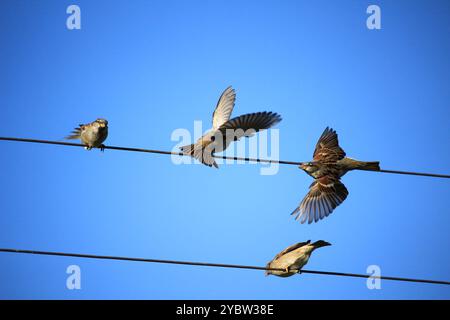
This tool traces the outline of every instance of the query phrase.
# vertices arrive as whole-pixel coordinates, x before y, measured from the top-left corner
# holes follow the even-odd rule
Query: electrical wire
[[[197,262],[189,261],[167,260],[129,257],[117,256],[111,256],[88,254],[58,252],[16,249],[4,248],[0,248],[0,252],[8,253],[27,254],[38,255],[57,256],[81,258],[94,259],[127,261],[153,263],[183,265],[225,268],[244,269],[270,271],[285,271],[285,269],[275,268],[270,268],[255,266],[217,263]],[[299,274],[313,274],[337,276],[347,277],[370,278],[375,279],[397,281],[421,283],[446,285],[450,285],[450,281],[435,280],[408,278],[402,277],[380,276],[363,274],[336,272],[327,271],[305,270],[301,269]],[[296,271],[296,269],[290,269],[290,271]]]
[[[234,157],[217,155],[213,155],[213,157],[226,160],[233,160],[262,163],[275,163],[299,166],[305,162],[300,162],[280,160],[274,160],[243,157]],[[7,141],[22,142],[46,144],[81,147],[86,147],[83,144],[66,142],[45,140],[23,138],[7,137],[0,137],[0,140]],[[104,149],[124,151],[135,152],[182,156],[189,156],[180,152],[173,152],[167,151],[138,148],[114,146],[104,146]],[[378,172],[396,174],[411,175],[432,177],[449,179],[450,175],[443,174],[425,173],[406,171],[390,170],[381,169],[377,171],[370,170],[370,172]],[[367,170],[359,169],[358,170],[366,171]]]
[[[270,268],[255,266],[228,264],[199,262],[171,260],[151,259],[126,257],[71,253],[27,250],[0,248],[0,252],[58,256],[85,258],[93,259],[114,260],[154,263],[172,264],[198,266],[212,267],[231,268],[271,271],[285,271],[284,269]],[[385,276],[380,276],[361,274],[337,272],[309,270],[302,270],[298,273],[351,277],[381,279],[385,280],[400,281],[446,285],[450,285],[450,281],[432,280],[420,279]],[[0,140],[7,141],[23,142],[58,145],[81,147],[86,147],[83,144],[57,141],[8,137],[0,137]],[[300,166],[302,162],[253,158],[233,157],[213,155],[215,158],[219,158],[227,160],[238,160],[250,162],[267,163],[276,163]],[[180,152],[175,152],[138,148],[111,146],[105,146],[104,149],[124,151],[183,156],[187,155]],[[444,178],[450,178],[450,175],[412,172],[393,170],[382,170],[377,172],[414,175]]]

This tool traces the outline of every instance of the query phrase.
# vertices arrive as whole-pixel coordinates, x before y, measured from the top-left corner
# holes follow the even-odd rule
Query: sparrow
[[[271,274],[282,277],[288,277],[293,275],[297,273],[301,273],[301,269],[306,265],[313,251],[318,248],[326,246],[330,246],[331,244],[322,240],[317,241],[313,243],[309,240],[308,241],[295,244],[288,247],[278,254],[266,265],[266,269],[285,269],[282,271],[266,270],[265,275],[267,276]]]
[[[100,148],[103,152],[105,147],[103,143],[106,139],[108,135],[108,121],[105,119],[99,118],[94,121],[88,124],[80,124],[79,127],[75,128],[71,134],[65,138],[68,139],[80,139],[82,143],[86,145],[85,149],[90,150],[95,147],[96,148]]]
[[[243,137],[250,137],[260,130],[267,129],[282,121],[281,116],[276,113],[270,112],[261,112],[246,114],[230,119],[235,103],[236,95],[235,91],[230,85],[221,95],[213,113],[212,122],[212,128],[204,135],[197,140],[196,143],[180,147],[183,154],[191,156],[208,166],[218,168],[218,166],[214,159],[214,153],[224,151],[234,141],[236,141]]]
[[[360,161],[347,157],[343,149],[339,146],[337,132],[327,126],[317,143],[313,156],[313,161],[301,164],[299,167],[316,180],[310,186],[310,190],[300,204],[290,215],[296,215],[296,220],[301,219],[301,223],[308,221],[308,223],[316,222],[328,216],[338,206],[347,198],[348,191],[340,179],[344,175],[349,171],[357,169],[361,170],[380,171],[379,161],[367,162]]]

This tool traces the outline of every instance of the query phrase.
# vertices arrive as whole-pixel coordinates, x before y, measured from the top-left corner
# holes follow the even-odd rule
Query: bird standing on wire
[[[296,216],[296,220],[301,219],[301,223],[308,221],[308,223],[316,222],[328,216],[338,206],[346,199],[348,192],[344,184],[339,179],[349,171],[357,169],[361,170],[380,171],[379,162],[365,162],[352,159],[347,157],[343,149],[339,146],[337,133],[332,129],[327,127],[321,136],[316,146],[313,156],[313,161],[301,164],[299,167],[316,180],[310,186],[310,190],[297,208],[291,213]]]
[[[330,246],[331,244],[322,240],[317,241],[313,243],[309,240],[308,241],[295,244],[290,246],[275,256],[275,258],[269,262],[266,266],[267,269],[284,269],[284,271],[266,270],[266,276],[271,274],[282,277],[288,277],[293,275],[297,273],[301,273],[301,270],[305,264],[306,265],[313,251],[318,248],[326,246]]]
[[[66,139],[79,139],[82,143],[86,145],[85,149],[90,150],[93,148],[100,148],[103,152],[105,147],[103,143],[106,139],[108,135],[108,122],[106,119],[98,118],[98,119],[88,124],[81,124],[73,130],[72,134],[66,137]]]
[[[258,131],[269,128],[281,121],[281,116],[276,113],[270,112],[260,112],[242,115],[229,120],[235,104],[236,94],[234,89],[230,86],[224,91],[220,97],[213,115],[213,127],[194,144],[184,146],[180,148],[182,152],[195,158],[205,165],[219,168],[213,157],[214,153],[224,151],[234,141],[238,140],[243,137],[251,137]]]

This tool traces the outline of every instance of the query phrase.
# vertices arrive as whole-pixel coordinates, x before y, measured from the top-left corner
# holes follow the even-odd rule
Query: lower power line
[[[196,266],[225,268],[244,269],[268,271],[285,271],[285,269],[275,268],[269,268],[257,266],[242,265],[230,264],[214,263],[170,260],[152,259],[131,257],[111,256],[73,253],[57,252],[30,250],[25,250],[5,248],[0,248],[0,252],[39,255],[58,256],[107,260],[130,261],[152,263],[171,264]],[[337,272],[308,270],[302,270],[298,273],[326,275],[349,277],[368,278],[386,280],[398,281],[433,284],[450,285],[450,281],[432,280],[399,277],[383,276],[379,276],[363,274]],[[290,271],[296,271],[294,269]]]

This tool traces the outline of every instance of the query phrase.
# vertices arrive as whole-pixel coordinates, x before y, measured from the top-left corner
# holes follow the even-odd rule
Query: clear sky
[[[106,144],[170,150],[176,145],[170,136],[177,127],[193,130],[194,120],[202,120],[207,129],[219,94],[230,84],[237,90],[237,100],[233,115],[266,110],[280,113],[280,159],[296,161],[310,160],[316,141],[327,125],[338,131],[341,145],[348,155],[362,160],[380,160],[382,168],[449,174],[450,100],[450,5],[449,1],[146,1],[31,1],[9,0],[0,3],[0,136],[61,140],[74,126],[102,117],[109,119],[110,133]],[[294,166],[282,166],[276,175],[260,175],[260,164],[222,165],[218,170],[200,165],[175,165],[168,156],[112,151],[86,151],[81,148],[0,142],[1,187],[0,200],[0,247],[239,264],[264,265],[278,252],[295,242],[324,239],[334,245],[317,250],[308,264],[308,269],[364,273],[369,265],[378,265],[383,275],[450,280],[448,180],[367,172],[352,172],[342,179],[350,193],[347,199],[330,217],[314,225],[301,225],[289,215],[306,193],[312,179]],[[266,277],[259,271],[165,265],[0,253],[0,298],[48,298],[81,299],[93,298],[208,299],[415,298],[450,298],[450,287],[382,281],[381,290],[368,290],[366,280],[305,274],[288,278]],[[77,264],[81,269],[81,290],[66,289],[66,267]],[[372,3],[381,7],[381,30],[366,29],[367,8]],[[67,7],[76,3],[81,9],[81,30],[66,29]]]

